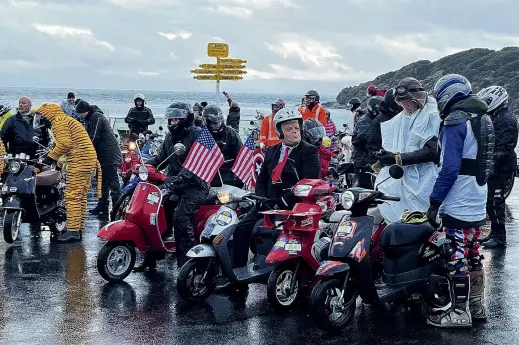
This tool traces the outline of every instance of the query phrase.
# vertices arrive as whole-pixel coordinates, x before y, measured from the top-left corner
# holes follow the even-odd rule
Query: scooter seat
[[[41,186],[52,186],[56,184],[60,181],[61,176],[61,172],[56,170],[49,170],[47,171],[43,171],[36,175],[36,185]]]
[[[380,240],[379,244],[382,246],[398,246],[416,243],[424,240],[428,237],[431,236],[434,231],[434,229],[428,222],[420,224],[409,224],[397,222],[387,226],[383,231]]]

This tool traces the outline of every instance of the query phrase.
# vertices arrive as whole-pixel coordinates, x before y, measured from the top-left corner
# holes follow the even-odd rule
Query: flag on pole
[[[185,161],[183,167],[199,177],[207,183],[211,182],[221,166],[224,162],[224,157],[218,146],[207,128],[203,126],[202,131],[191,148]]]
[[[259,175],[261,168],[262,165],[264,161],[265,151],[262,150],[258,148],[254,152],[254,156],[253,160],[254,162],[254,166],[253,170],[251,174],[250,188],[254,188],[256,187],[257,179]]]
[[[252,131],[244,144],[240,150],[231,169],[232,172],[249,187],[251,187],[252,174],[254,167],[254,136],[256,131]]]

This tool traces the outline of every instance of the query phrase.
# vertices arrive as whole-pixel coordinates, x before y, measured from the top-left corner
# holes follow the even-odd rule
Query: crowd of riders
[[[448,269],[453,278],[455,299],[452,307],[428,319],[429,324],[440,327],[453,327],[472,324],[472,320],[485,319],[483,265],[479,247],[497,248],[506,246],[505,211],[506,188],[515,176],[517,168],[515,148],[518,138],[518,122],[508,107],[508,94],[502,86],[489,86],[476,93],[467,78],[450,73],[438,80],[430,94],[416,78],[405,78],[387,90],[369,86],[366,99],[353,98],[347,103],[354,119],[352,159],[357,177],[357,187],[373,189],[375,183],[382,192],[401,198],[399,203],[380,205],[380,212],[389,223],[399,221],[402,213],[409,210],[422,212],[428,222],[444,231],[453,244]],[[60,158],[67,158],[67,186],[65,197],[68,219],[68,229],[54,238],[58,242],[80,241],[85,223],[87,194],[93,173],[102,176],[102,189],[97,206],[89,212],[105,217],[109,214],[110,198],[113,206],[121,194],[118,167],[122,160],[121,149],[109,121],[100,108],[70,92],[61,106],[49,103],[34,109],[30,98],[22,97],[14,115],[9,105],[0,106],[0,155],[23,153],[33,156],[53,138],[54,144],[41,160],[61,168]],[[231,169],[243,145],[239,135],[240,106],[225,92],[229,107],[227,115],[219,106],[203,102],[193,105],[183,102],[173,102],[164,112],[168,131],[158,155],[147,163],[157,167],[163,163],[168,176],[164,184],[167,195],[165,206],[168,228],[165,236],[175,238],[177,262],[180,268],[187,259],[186,254],[194,244],[194,233],[191,220],[213,187],[225,184],[246,188]],[[259,212],[268,209],[291,209],[297,199],[289,189],[303,178],[325,178],[334,153],[330,138],[336,135],[337,129],[316,90],[308,90],[299,107],[288,107],[283,99],[272,101],[271,112],[260,124],[258,148],[264,152],[264,160],[259,173],[255,193],[269,200],[257,204],[240,222],[234,235],[234,267],[247,265],[248,247],[252,230],[261,216]],[[183,167],[184,161],[204,126],[208,128],[224,157],[224,162],[214,180],[207,183]],[[138,93],[125,119],[132,138],[145,133],[156,120],[143,94]],[[395,164],[402,166],[405,173],[401,180],[387,179],[389,167]],[[150,252],[137,270],[155,269],[157,258]],[[489,216],[492,230],[487,238],[480,238],[481,230]],[[174,146],[180,142],[187,148],[183,155],[174,155]],[[232,291],[237,287],[228,284],[224,289]]]

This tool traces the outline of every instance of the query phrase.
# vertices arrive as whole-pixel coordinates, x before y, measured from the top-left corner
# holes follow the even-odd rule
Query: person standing
[[[486,209],[491,222],[491,233],[487,238],[480,240],[485,248],[490,248],[505,247],[507,243],[506,238],[505,219],[506,221],[505,189],[515,177],[515,172],[517,169],[517,155],[515,150],[518,140],[518,123],[516,117],[510,112],[508,107],[509,97],[507,92],[502,86],[490,86],[480,91],[477,96],[489,106],[487,112],[490,116],[494,127],[495,135],[495,142],[493,160],[493,172],[489,178],[488,183],[488,193]]]
[[[67,99],[62,102],[61,107],[62,111],[66,114],[76,119],[77,115],[77,114],[75,110],[75,102],[76,100],[75,93],[71,91],[72,92],[68,92]]]
[[[143,135],[148,130],[148,126],[155,124],[155,119],[152,112],[149,108],[145,106],[145,96],[141,93],[137,93],[134,97],[134,101],[135,107],[131,108],[126,116],[125,121],[127,123],[130,130],[130,136],[135,135],[137,136],[142,133]]]
[[[447,270],[452,277],[452,302],[448,309],[429,317],[427,323],[433,326],[443,328],[472,327],[472,320],[484,320],[487,316],[483,301],[485,286],[483,267],[477,241],[486,222],[487,179],[491,169],[494,141],[494,132],[491,120],[487,114],[488,105],[472,94],[471,84],[465,77],[455,74],[449,74],[439,79],[434,87],[434,96],[438,103],[438,108],[443,124],[440,135],[441,159],[440,170],[430,197],[430,204],[427,214],[430,223],[437,226],[438,213],[442,220],[442,226],[447,239],[451,241],[452,254],[448,256]]]
[[[382,148],[382,141],[381,124],[392,119],[395,116],[401,112],[403,108],[397,104],[395,100],[394,89],[389,89],[386,93],[383,101],[379,109],[379,113],[373,121],[371,128],[371,133],[368,138],[367,146],[367,150],[372,154],[379,152]]]
[[[274,125],[274,118],[277,113],[286,106],[285,102],[281,99],[271,104],[272,113],[264,118],[261,123],[260,128],[260,147],[262,150],[269,147],[279,144],[282,140],[278,138],[277,132]]]
[[[326,113],[326,109],[320,103],[320,97],[319,93],[315,90],[309,90],[305,95],[305,103],[306,107],[300,111],[304,121],[311,118],[316,120],[320,122],[324,126],[326,126],[327,120]]]
[[[226,125],[232,128],[238,133],[239,133],[239,126],[240,122],[241,110],[237,102],[236,101],[231,99],[230,95],[226,92],[224,90],[223,94],[227,97],[227,99],[229,106],[229,111],[226,122]]]
[[[327,136],[330,138],[334,137],[337,131],[335,123],[331,120],[331,115],[329,110],[327,108],[326,110],[326,115],[327,121],[325,127],[326,136]]]
[[[48,154],[43,163],[51,164],[58,161],[64,154],[67,159],[68,168],[67,177],[67,182],[64,196],[67,214],[67,230],[53,239],[58,242],[66,242],[81,241],[82,237],[82,231],[85,227],[85,223],[87,203],[87,194],[91,184],[91,178],[97,167],[97,156],[93,145],[84,127],[76,120],[65,114],[59,106],[55,104],[44,104],[36,111],[51,122],[51,128],[55,141],[55,146]]]
[[[109,212],[109,199],[111,193],[112,205],[113,207],[119,198],[121,193],[121,189],[119,181],[118,166],[122,160],[122,154],[112,129],[107,118],[84,100],[81,100],[76,106],[78,118],[84,121],[87,132],[93,144],[101,167],[102,181],[102,197],[98,200],[98,204],[94,209],[90,210],[90,214],[100,215],[107,221]]]

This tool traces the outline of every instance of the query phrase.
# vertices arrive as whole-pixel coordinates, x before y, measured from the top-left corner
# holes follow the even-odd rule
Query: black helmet
[[[380,96],[374,96],[369,99],[367,105],[367,111],[372,114],[376,114],[381,106],[384,100],[384,98]]]
[[[184,102],[175,102],[166,109],[164,117],[168,124],[168,128],[172,134],[173,134],[190,126],[194,119],[194,115],[192,111],[191,112],[192,107],[188,104]],[[170,123],[171,120],[179,120],[179,122],[175,124]]]
[[[222,130],[224,126],[224,116],[221,108],[215,105],[209,105],[204,108],[202,115],[205,121],[206,125],[211,132],[218,132]]]
[[[400,113],[403,109],[401,106],[396,103],[394,94],[395,92],[394,88],[387,90],[387,92],[385,93],[383,105],[385,108],[395,114],[396,114]]]
[[[314,119],[308,119],[303,122],[303,139],[307,142],[311,144],[318,144],[319,147],[322,139],[325,135],[325,130],[323,126],[319,122]]]
[[[354,97],[349,100],[347,106],[350,110],[350,111],[354,111],[359,107],[361,106],[361,102],[358,98]]]
[[[309,90],[305,95],[305,101],[306,105],[313,105],[319,102],[320,101],[320,97],[319,93],[315,90]]]

